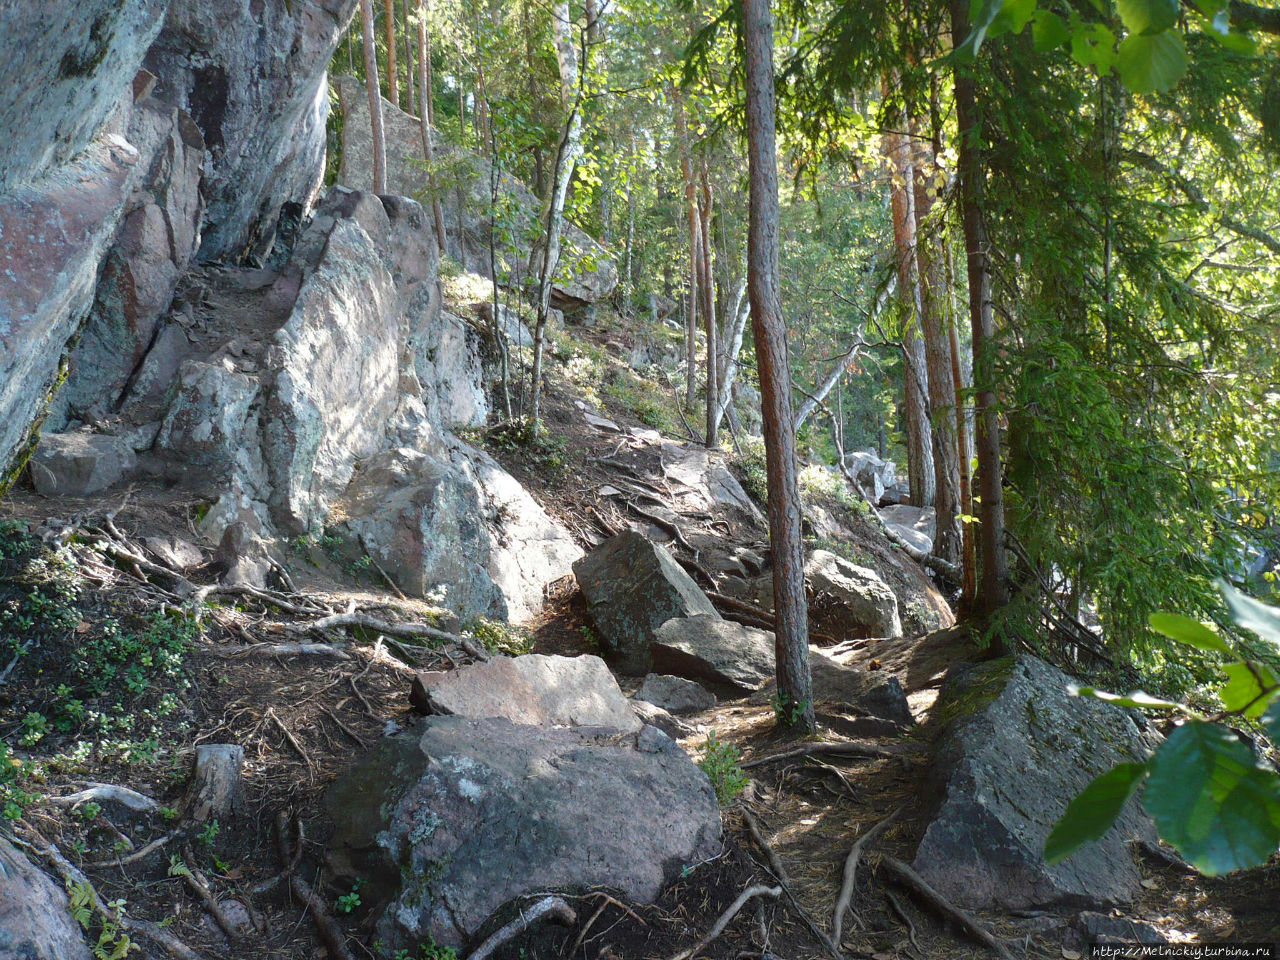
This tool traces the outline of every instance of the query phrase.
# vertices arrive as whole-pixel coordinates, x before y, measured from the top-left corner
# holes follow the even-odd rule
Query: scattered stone
[[[604,662],[596,656],[567,657],[532,654],[514,658],[500,657],[444,672],[419,672],[414,679],[409,700],[420,713],[464,716],[475,719],[501,717],[513,723],[554,726],[612,727],[633,732],[639,725],[630,706]]]
[[[180,572],[201,564],[204,558],[199,548],[185,540],[175,537],[145,537],[143,542],[147,549],[165,565]]]
[[[503,903],[530,892],[550,889],[607,887],[636,902],[653,902],[665,884],[679,877],[682,867],[716,855],[720,849],[720,813],[708,778],[670,739],[648,726],[638,736],[581,728],[551,728],[516,725],[499,718],[430,717],[408,733],[385,740],[331,790],[328,803],[336,825],[331,850],[338,876],[367,878],[368,902],[383,905],[376,927],[388,950],[410,949],[430,936],[443,946],[460,947]]]
[[[219,579],[225,584],[250,586],[259,589],[267,587],[275,566],[267,544],[248,523],[241,521],[232,522],[225,530],[213,559],[226,569]]]
[[[884,495],[886,488],[893,486],[896,481],[895,463],[883,460],[872,451],[857,451],[845,455],[845,466],[872,505],[878,504]]]
[[[610,432],[618,432],[621,430],[615,422],[607,418],[596,415],[588,411],[584,411],[583,414],[585,420],[590,426]]]
[[[715,707],[717,701],[715,696],[696,682],[679,677],[651,673],[646,676],[635,696],[636,700],[645,701],[654,704],[673,714],[695,713]]]
[[[0,835],[0,960],[90,960],[91,954],[83,938],[80,927],[72,917],[65,892]]]
[[[906,695],[897,676],[889,676],[885,681],[873,687],[853,700],[853,705],[872,718],[877,718],[908,726],[914,724],[914,718],[910,710]]]
[[[1098,700],[1069,696],[1070,677],[1033,656],[1023,655],[975,666],[948,676],[932,716],[945,726],[929,780],[941,803],[918,848],[914,866],[927,881],[960,906],[975,909],[1026,909],[1052,906],[1126,903],[1141,891],[1142,875],[1127,844],[1133,840],[1154,840],[1155,830],[1136,800],[1131,799],[1112,829],[1098,842],[1087,845],[1056,866],[1047,865],[1041,853],[1049,832],[1070,801],[1096,777],[1120,762],[1146,760],[1156,739],[1130,712]]]
[[[1136,943],[1150,945],[1162,944],[1167,942],[1163,932],[1150,923],[1119,916],[1115,916],[1089,911],[1083,911],[1075,918],[1074,927],[1082,933],[1087,943],[1093,945],[1122,946]]]
[[[635,715],[642,723],[653,726],[660,730],[673,740],[679,740],[696,734],[695,728],[674,716],[668,711],[652,703],[642,700],[636,699],[631,701],[632,708]]]
[[[729,686],[737,690],[749,692],[759,689],[775,676],[774,639],[773,633],[712,616],[700,614],[695,616],[672,618],[661,625],[654,633],[652,652],[655,665],[670,673]]]
[[[625,672],[640,673],[647,671],[650,659],[649,645],[657,628],[671,618],[701,615],[718,620],[719,614],[703,592],[666,549],[630,530],[614,537],[573,565],[573,571],[584,596],[599,639]]]
[[[828,595],[847,611],[846,625],[849,630],[870,637],[901,637],[903,633],[896,596],[875,571],[857,565],[829,551],[815,549],[806,565],[804,572],[813,595]]]
[[[889,529],[895,532],[913,547],[929,554],[933,548],[933,541],[936,535],[936,512],[933,507],[925,508],[896,504],[879,509],[879,515]]]
[[[131,446],[123,438],[82,430],[67,433],[43,435],[29,464],[32,481],[37,491],[44,496],[84,497],[112,487],[137,466],[137,458]]]

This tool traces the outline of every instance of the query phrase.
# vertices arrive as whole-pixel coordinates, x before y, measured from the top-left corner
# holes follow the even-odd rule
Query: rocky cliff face
[[[441,309],[435,237],[417,201],[335,188],[313,212],[323,170],[328,61],[356,0],[56,0],[31,9],[0,11],[0,80],[16,94],[0,110],[0,491],[16,480],[29,459],[36,489],[57,496],[90,496],[125,480],[177,483],[209,500],[201,532],[225,547],[230,576],[257,580],[269,574],[273,541],[337,529],[412,593],[444,593],[457,612],[524,619],[539,607],[545,582],[568,573],[579,548],[499,465],[452,434],[457,427],[482,425],[487,412],[481,335]],[[582,298],[611,290],[616,273],[600,256],[573,290]]]

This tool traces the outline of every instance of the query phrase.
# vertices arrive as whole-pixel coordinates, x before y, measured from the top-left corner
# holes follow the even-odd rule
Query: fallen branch
[[[842,742],[838,743],[810,743],[739,764],[743,770],[777,761],[821,754],[842,757],[862,759],[891,759],[898,755],[878,747],[856,742]]]
[[[86,861],[87,865],[94,866],[106,865],[121,866],[136,862],[143,859],[164,846],[183,832],[181,831],[174,831],[154,840],[125,857],[114,856],[106,859]]]
[[[857,866],[864,850],[884,833],[897,819],[903,811],[904,807],[900,805],[889,815],[874,825],[854,842],[844,863],[842,886],[834,909],[832,922],[833,938],[837,944],[841,941],[844,916],[850,908],[855,886]]]
[[[215,656],[232,659],[259,656],[311,656],[344,660],[353,659],[346,651],[329,644],[299,642],[297,643],[259,643],[229,647],[208,646],[205,650]]]
[[[918,941],[916,928],[914,923],[892,891],[886,888],[884,892],[887,899],[892,909],[906,925],[908,929],[909,940],[918,953],[920,950],[920,946]]]
[[[159,811],[160,805],[152,799],[127,787],[98,783],[90,783],[86,789],[64,796],[47,798],[48,802],[56,806],[74,806],[88,801],[117,803],[135,812],[142,813],[151,813]]]
[[[728,925],[747,902],[754,898],[763,896],[775,899],[781,895],[783,891],[781,886],[770,887],[763,885],[756,885],[747,888],[721,915],[709,931],[692,947],[672,955],[671,960],[688,960],[720,936]]]
[[[236,946],[242,938],[238,928],[229,920],[201,871],[195,866],[196,861],[190,846],[186,845],[183,850],[185,860],[182,865],[175,870],[171,868],[171,873],[180,877],[196,894],[202,902],[205,908],[229,940],[232,947]]]
[[[934,889],[908,865],[888,855],[882,855],[879,862],[894,878],[917,894],[931,908],[947,919],[953,922],[1005,960],[1014,960],[1009,951],[989,930],[969,914],[952,904]]]
[[[576,922],[576,913],[564,900],[556,896],[546,896],[526,911],[521,909],[519,916],[505,925],[489,937],[469,955],[468,960],[485,960],[504,944],[522,933],[541,918],[548,917],[570,926]]]
[[[314,764],[305,750],[293,734],[278,716],[271,706],[266,710],[266,715],[282,733],[288,742],[306,763],[310,770],[314,770]]]
[[[488,660],[491,656],[472,639],[451,633],[421,622],[407,622],[395,623],[378,619],[361,613],[350,612],[331,615],[309,623],[300,625],[286,624],[285,629],[291,632],[302,633],[310,631],[322,631],[341,628],[353,629],[363,629],[389,636],[409,639],[426,638],[455,644],[477,660]]]

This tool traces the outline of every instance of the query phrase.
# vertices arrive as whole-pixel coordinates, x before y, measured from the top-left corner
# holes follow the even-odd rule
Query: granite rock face
[[[775,674],[774,634],[770,632],[712,616],[701,614],[669,619],[654,631],[652,649],[654,662],[664,670],[688,678],[702,680],[731,687],[738,691],[749,692],[762,688]]]
[[[805,577],[813,594],[826,596],[838,603],[844,613],[844,621],[850,630],[872,637],[901,637],[903,633],[896,596],[875,571],[856,565],[827,550],[814,550],[805,566]]]
[[[930,781],[941,803],[917,850],[914,868],[944,895],[967,908],[1000,910],[1124,903],[1141,891],[1142,877],[1128,843],[1155,840],[1155,829],[1135,798],[1130,800],[1113,828],[1097,843],[1087,845],[1054,867],[1046,864],[1041,853],[1050,830],[1069,802],[1096,777],[1118,763],[1146,760],[1157,741],[1138,715],[1095,699],[1069,696],[1067,675],[1028,654],[971,667],[947,679],[933,714],[948,725],[938,745]]]
[[[262,257],[270,251],[282,205],[293,202],[307,208],[314,200],[322,180],[328,105],[326,70],[337,43],[355,11],[356,0],[292,0],[288,3],[257,0],[171,0],[161,33],[146,55],[145,67],[159,78],[155,96],[187,111],[199,126],[210,153],[210,172],[205,188],[207,206],[200,258],[205,261],[248,253]]]
[[[333,787],[328,801],[337,826],[330,849],[338,875],[366,877],[369,899],[381,913],[376,927],[387,953],[432,938],[441,945],[460,947],[493,913],[513,898],[538,890],[607,886],[638,902],[650,902],[687,866],[720,852],[720,813],[709,779],[665,734],[648,725],[635,735],[608,728],[555,728],[512,724],[509,720],[430,717],[408,732],[386,740]]]

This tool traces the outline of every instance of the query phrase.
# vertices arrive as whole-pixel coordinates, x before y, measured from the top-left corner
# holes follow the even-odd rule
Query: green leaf
[[[1096,23],[1076,26],[1071,37],[1071,53],[1073,58],[1083,66],[1094,66],[1103,74],[1109,72],[1116,59],[1114,33],[1104,25]]]
[[[1153,818],[1161,836],[1203,873],[1210,876],[1261,865],[1280,847],[1280,777],[1259,767],[1250,749],[1225,727],[1200,721],[1191,721],[1174,730],[1149,763],[1150,776],[1144,796],[1144,807]]]
[[[1131,34],[1120,44],[1115,64],[1122,80],[1127,88],[1136,93],[1164,92],[1174,87],[1186,72],[1188,63],[1184,40],[1178,32],[1166,31],[1155,35]]]
[[[1036,11],[1036,0],[1002,0],[999,12],[990,25],[986,35],[993,38],[1008,33],[1019,34],[1031,20]]]
[[[1223,594],[1233,620],[1238,626],[1252,631],[1265,640],[1280,644],[1280,610],[1266,605],[1233,588],[1223,581],[1219,581],[1218,585]]]
[[[1050,11],[1038,9],[1035,13],[1032,33],[1034,49],[1042,53],[1055,49],[1068,41],[1071,35],[1071,31],[1063,19]]]
[[[1136,691],[1126,696],[1112,693],[1085,686],[1081,687],[1073,684],[1068,688],[1071,695],[1089,697],[1120,706],[1141,709],[1165,709],[1182,710],[1181,704],[1156,698],[1140,691]]]
[[[1252,661],[1248,663],[1233,663],[1222,667],[1229,679],[1218,692],[1224,706],[1230,712],[1244,711],[1243,715],[1252,719],[1258,718],[1266,708],[1266,700],[1263,696],[1264,692],[1276,686],[1277,680],[1274,673],[1264,664]]]
[[[1172,27],[1177,21],[1179,9],[1178,0],[1117,0],[1117,9],[1126,28],[1131,34],[1152,35],[1157,34]]]
[[[1044,855],[1049,864],[1056,864],[1085,844],[1101,839],[1111,827],[1147,771],[1147,763],[1121,763],[1095,779],[1076,797],[1070,802],[1063,815],[1054,826],[1045,844]]]
[[[1159,612],[1148,617],[1151,628],[1164,636],[1181,643],[1204,650],[1232,654],[1232,650],[1220,636],[1201,623],[1190,618],[1176,614]]]
[[[971,29],[969,34],[953,51],[951,56],[959,62],[966,62],[975,59],[989,30],[1002,8],[1004,0],[971,0]]]

